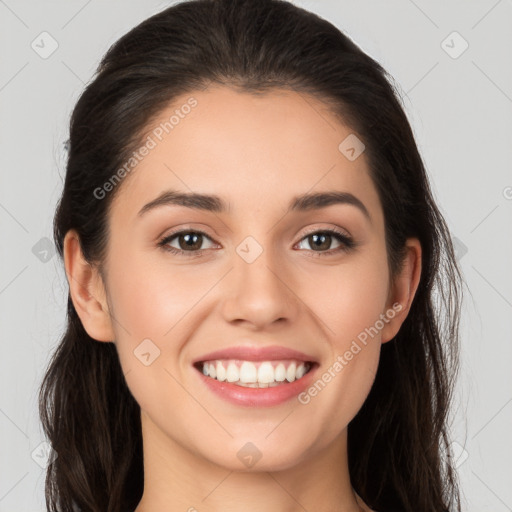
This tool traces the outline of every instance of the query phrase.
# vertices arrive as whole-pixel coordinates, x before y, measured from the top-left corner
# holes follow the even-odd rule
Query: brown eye
[[[324,230],[308,234],[308,235],[301,240],[307,241],[312,251],[317,252],[318,257],[326,252],[326,255],[348,250],[354,247],[355,245],[354,241],[349,237],[343,234],[333,230]],[[337,247],[331,248],[331,246],[333,239],[337,241],[339,245]]]
[[[157,244],[165,250],[178,254],[182,254],[186,252],[191,253],[199,253],[206,249],[202,247],[203,244],[206,239],[211,241],[211,238],[201,231],[194,231],[191,230],[187,231],[182,231],[174,233],[166,237]],[[171,242],[176,243],[177,241],[178,246],[170,246]]]
[[[329,249],[332,241],[332,236],[328,234],[323,233],[319,234],[314,234],[307,237],[310,242],[310,246],[315,250]]]
[[[180,249],[187,250],[199,250],[202,244],[202,239],[203,235],[199,233],[192,232],[190,233],[181,234],[177,235],[177,239],[180,247]]]

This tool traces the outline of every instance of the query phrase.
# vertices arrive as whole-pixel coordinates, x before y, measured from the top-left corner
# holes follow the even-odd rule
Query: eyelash
[[[315,230],[305,234],[305,236],[298,242],[300,243],[306,238],[314,234],[324,234],[333,235],[341,244],[341,246],[333,250],[319,252],[310,250],[313,254],[314,257],[320,257],[333,255],[338,253],[341,251],[347,252],[355,248],[357,245],[352,238],[339,231],[332,229],[326,229],[324,230]],[[184,234],[200,234],[213,241],[207,234],[199,230],[181,230],[167,236],[160,240],[157,245],[165,251],[178,255],[187,255],[187,257],[194,257],[198,256],[208,249],[202,249],[194,251],[186,251],[168,246],[168,243],[179,235]]]

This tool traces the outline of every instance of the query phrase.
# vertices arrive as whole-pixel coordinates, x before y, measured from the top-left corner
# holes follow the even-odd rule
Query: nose
[[[249,262],[235,252],[234,259],[234,267],[223,282],[225,299],[222,310],[225,320],[231,323],[246,323],[254,329],[261,329],[278,322],[292,322],[296,319],[300,305],[300,301],[294,290],[293,277],[272,256],[271,251],[264,250],[253,262]]]

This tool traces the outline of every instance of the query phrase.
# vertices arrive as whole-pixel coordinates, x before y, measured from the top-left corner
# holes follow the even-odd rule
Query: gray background
[[[294,2],[333,22],[395,77],[432,181],[434,193],[456,241],[458,256],[468,287],[462,322],[462,366],[454,403],[452,435],[456,448],[465,510],[473,512],[503,512],[512,510],[511,430],[512,418],[512,347],[510,336],[512,320],[512,67],[512,0],[458,1],[350,1],[318,0]],[[0,315],[2,357],[0,363],[0,512],[44,511],[44,466],[48,451],[37,414],[37,391],[44,369],[64,327],[67,286],[63,269],[48,240],[52,238],[52,215],[62,187],[65,160],[63,150],[70,112],[84,85],[91,77],[102,55],[116,39],[144,19],[168,6],[170,2],[140,1],[30,1],[0,0],[0,145],[0,248]],[[40,33],[47,31],[59,46],[47,59],[40,56],[51,49],[51,38]]]

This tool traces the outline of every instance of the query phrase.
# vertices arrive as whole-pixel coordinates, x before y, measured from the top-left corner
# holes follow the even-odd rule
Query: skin
[[[144,494],[136,512],[163,510],[236,511],[243,504],[244,511],[370,511],[351,487],[347,458],[347,425],[362,406],[372,386],[378,365],[381,345],[394,337],[405,319],[418,285],[421,265],[421,247],[417,239],[408,239],[404,270],[392,280],[388,270],[382,208],[363,153],[351,162],[337,148],[352,131],[315,99],[292,91],[276,90],[258,97],[220,86],[192,94],[198,103],[122,182],[109,215],[110,233],[104,281],[96,268],[83,259],[74,230],[65,237],[65,266],[73,302],[88,334],[99,342],[115,342],[130,391],[141,407],[145,473]],[[397,303],[403,307],[308,405],[294,399],[274,407],[251,408],[234,405],[212,394],[199,380],[191,361],[208,352],[237,345],[243,337],[258,346],[281,345],[311,354],[320,364],[319,375],[332,366],[338,354],[344,354],[358,335]],[[138,218],[137,212],[166,189],[217,194],[231,205],[226,213],[214,213],[177,206],[162,206]],[[372,219],[368,220],[354,205],[338,204],[313,211],[284,213],[293,195],[329,190],[348,191],[362,200]],[[179,229],[205,231],[201,256],[174,255],[157,246],[159,239]],[[358,245],[351,251],[335,251],[341,244],[334,238],[316,252],[306,230],[335,228],[351,235]],[[249,265],[235,250],[250,235],[264,248],[260,256]],[[132,353],[147,337],[160,349],[160,355],[147,367]],[[244,467],[236,453],[250,440],[262,454],[261,459],[251,468]],[[167,118],[192,95],[185,95],[163,112],[154,126]],[[176,236],[170,244],[185,251],[186,243]]]

